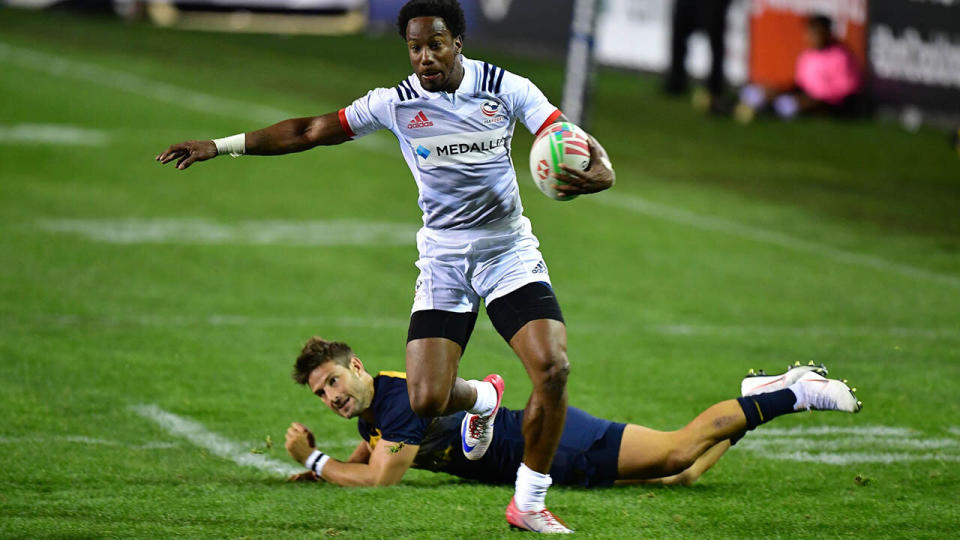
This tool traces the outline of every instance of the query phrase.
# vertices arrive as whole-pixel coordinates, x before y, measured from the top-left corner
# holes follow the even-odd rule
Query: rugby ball
[[[557,122],[546,127],[534,141],[530,155],[530,169],[533,180],[539,189],[546,195],[555,200],[566,201],[574,199],[577,195],[562,195],[551,186],[555,183],[561,185],[565,183],[561,180],[550,176],[551,173],[566,174],[558,167],[562,162],[572,169],[582,171],[588,169],[591,163],[588,141],[588,135],[580,127],[568,122]]]

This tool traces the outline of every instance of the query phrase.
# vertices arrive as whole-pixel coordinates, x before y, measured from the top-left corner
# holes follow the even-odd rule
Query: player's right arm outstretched
[[[351,138],[342,125],[337,112],[319,116],[288,119],[260,130],[215,140],[191,140],[172,145],[155,158],[163,165],[177,159],[176,168],[181,170],[187,168],[195,162],[208,160],[222,154],[276,155],[303,151],[322,145],[333,145],[343,143]]]

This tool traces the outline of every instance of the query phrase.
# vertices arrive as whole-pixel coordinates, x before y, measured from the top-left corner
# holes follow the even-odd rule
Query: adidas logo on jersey
[[[546,274],[547,272],[547,268],[544,262],[542,260],[537,263],[537,264],[530,273],[537,274]]]
[[[423,112],[424,111],[420,111],[411,121],[408,125],[408,129],[416,129],[420,128],[431,127],[434,125],[432,121],[429,120]]]

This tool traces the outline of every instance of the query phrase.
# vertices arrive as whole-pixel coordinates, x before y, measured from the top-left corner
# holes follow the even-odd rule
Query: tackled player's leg
[[[714,404],[679,431],[665,432],[628,424],[624,431],[618,458],[618,481],[630,481],[660,479],[660,483],[691,483],[716,462],[726,449],[742,437],[746,432],[781,415],[808,410],[831,410],[856,413],[862,406],[845,381],[829,379],[820,374],[827,372],[824,366],[798,366],[781,375],[770,376],[771,380],[788,386],[776,390],[774,384],[765,384],[764,391],[746,390],[743,397]]]

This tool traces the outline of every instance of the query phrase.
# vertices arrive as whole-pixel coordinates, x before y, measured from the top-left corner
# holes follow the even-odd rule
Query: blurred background
[[[752,83],[785,90],[793,85],[797,58],[808,45],[804,25],[810,15],[829,16],[835,37],[852,52],[865,76],[862,91],[869,104],[865,110],[882,118],[896,120],[912,131],[923,124],[953,131],[960,125],[960,2],[938,0],[460,0],[466,12],[470,45],[535,58],[568,59],[563,108],[578,118],[580,108],[588,112],[592,87],[592,63],[650,73],[668,73],[671,69],[688,71],[694,79],[709,79],[711,71],[719,69],[725,82],[735,88]],[[400,0],[1,0],[12,7],[107,14],[129,20],[148,20],[159,26],[191,30],[285,34],[393,33]],[[695,104],[709,109],[703,95],[694,95]],[[674,81],[679,90],[687,91],[683,83]],[[709,94],[719,94],[718,89],[708,88]]]

